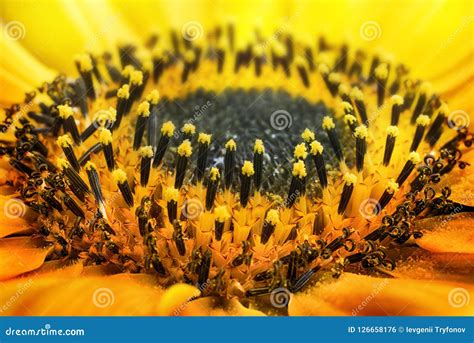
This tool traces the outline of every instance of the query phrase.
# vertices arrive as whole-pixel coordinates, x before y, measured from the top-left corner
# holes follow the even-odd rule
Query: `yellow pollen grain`
[[[130,83],[137,86],[142,85],[143,81],[143,74],[141,71],[135,70],[131,72],[130,77]]]
[[[242,174],[246,176],[250,176],[254,175],[254,170],[253,163],[249,161],[244,161],[244,163],[241,170]]]
[[[153,69],[153,63],[150,58],[145,58],[147,59],[143,60],[142,65],[144,70],[148,72],[151,72]]]
[[[152,146],[144,146],[140,148],[140,152],[139,152],[142,157],[150,158],[154,157],[152,156],[154,155]]]
[[[324,149],[322,145],[319,141],[315,140],[310,144],[311,152],[312,155],[322,154],[322,153]]]
[[[357,127],[356,127],[354,131],[354,136],[357,138],[363,139],[367,139],[368,135],[368,129],[365,125],[361,125]]]
[[[121,169],[116,169],[112,172],[112,176],[116,184],[122,184],[126,182],[127,180],[127,176],[125,172]]]
[[[184,54],[184,59],[187,63],[191,63],[194,62],[195,58],[195,54],[193,50],[187,50]]]
[[[364,100],[364,95],[362,91],[357,87],[353,87],[351,91],[351,92],[350,96],[356,100],[360,100],[360,101]]]
[[[420,93],[423,94],[427,94],[431,92],[432,86],[429,82],[423,82],[420,87]]]
[[[203,133],[199,133],[198,138],[198,143],[202,144],[209,145],[211,141],[211,135],[209,134]]]
[[[328,79],[331,83],[339,83],[341,80],[341,75],[338,73],[334,73],[334,72],[329,74]]]
[[[118,89],[117,93],[117,97],[120,98],[124,99],[128,99],[130,95],[129,90],[129,85],[127,84],[125,84]]]
[[[164,122],[161,128],[161,131],[162,135],[170,137],[173,135],[175,129],[175,125],[170,121]]]
[[[123,68],[122,72],[122,76],[126,77],[126,78],[130,77],[132,72],[136,70],[135,69],[132,65],[127,65]]]
[[[57,141],[58,146],[63,147],[68,147],[73,145],[73,142],[69,134],[66,134],[58,137],[56,143]]]
[[[399,106],[403,105],[404,101],[403,97],[399,95],[393,95],[390,99],[392,105],[396,105]]]
[[[256,138],[253,151],[257,154],[264,154],[265,150],[265,148],[262,140]]]
[[[448,105],[444,102],[443,102],[440,107],[438,113],[440,115],[445,116],[449,113],[449,109]]]
[[[214,212],[215,220],[220,223],[223,223],[230,218],[230,215],[228,211],[226,206],[217,206],[216,208],[215,206]]]
[[[345,113],[352,113],[354,109],[353,110],[353,106],[349,103],[344,101],[341,103],[341,107]]]
[[[263,47],[259,44],[255,46],[254,46],[252,50],[254,55],[259,57],[263,56],[264,52],[264,51]]]
[[[273,45],[273,50],[276,56],[279,57],[283,57],[286,53],[286,48],[279,42],[275,42]]]
[[[397,126],[388,126],[386,130],[387,135],[394,137],[397,137],[399,134],[399,130]]]
[[[318,71],[323,75],[325,75],[329,74],[329,67],[325,64],[320,64],[318,67]]]
[[[85,164],[85,167],[84,165],[85,170],[89,171],[94,169],[97,170],[97,168],[95,164],[93,162],[89,161]]]
[[[301,160],[293,164],[293,168],[292,173],[293,176],[302,179],[307,175],[306,169],[304,161]]]
[[[335,128],[335,124],[332,118],[328,116],[325,116],[323,119],[322,123],[322,127],[324,130],[328,130],[333,129]]]
[[[140,103],[137,109],[138,114],[139,116],[148,117],[150,114],[150,104],[148,101],[144,101]]]
[[[180,144],[177,150],[177,151],[180,156],[184,156],[188,157],[191,156],[192,152],[192,147],[190,141],[187,139]]]
[[[296,146],[294,150],[294,157],[298,159],[306,159],[307,155],[308,155],[305,143],[301,143],[297,145]]]
[[[99,141],[100,143],[104,145],[107,145],[112,143],[112,135],[111,131],[105,128],[103,128],[100,130]]]
[[[398,183],[395,182],[394,179],[390,179],[387,183],[386,187],[386,191],[390,194],[394,194],[395,193],[399,190],[399,186]]]
[[[430,117],[426,115],[419,115],[416,120],[416,124],[420,126],[425,126],[429,125],[430,121]]]
[[[79,68],[81,72],[90,72],[93,68],[91,57],[87,54],[82,54],[78,56],[77,56],[76,60],[79,65]]]
[[[190,135],[194,135],[196,131],[196,129],[195,125],[189,123],[185,123],[182,128],[181,131],[186,134]]]
[[[377,67],[374,72],[375,72],[375,74],[378,79],[385,80],[388,76],[388,67],[386,63],[383,63],[378,66]]]
[[[111,107],[108,108],[110,109],[103,111],[105,115],[107,120],[109,120],[113,122],[115,122],[116,118],[116,113],[117,113],[115,108]]]
[[[236,150],[236,144],[234,140],[232,139],[230,139],[225,145],[225,147],[227,150],[234,151]]]
[[[343,177],[343,179],[346,185],[355,185],[357,182],[357,176],[353,174],[348,172]]]
[[[69,117],[73,115],[73,109],[68,105],[58,105],[57,108],[59,112],[59,116],[63,119],[67,119]]]
[[[305,67],[306,63],[306,60],[301,56],[296,56],[294,61],[296,66],[303,67]]]
[[[158,104],[159,99],[160,95],[158,90],[154,89],[147,95],[146,100],[148,100],[151,104],[155,105]]]
[[[304,141],[308,143],[312,142],[315,138],[315,133],[309,129],[307,128],[302,132],[301,137]]]
[[[350,89],[348,85],[344,84],[340,84],[338,88],[338,93],[341,95],[349,95],[350,91]]]
[[[172,201],[176,202],[178,201],[179,193],[178,189],[171,187],[167,187],[164,192],[164,195],[163,195],[166,202],[170,202]]]
[[[410,153],[408,157],[409,161],[410,161],[414,164],[417,164],[421,162],[421,159],[420,154],[414,151]]]
[[[220,173],[218,168],[214,167],[212,167],[210,171],[210,180],[212,181],[216,181],[220,177]]]
[[[69,162],[66,159],[60,158],[57,159],[57,164],[60,169],[62,170],[66,168],[69,168],[70,166]]]
[[[346,124],[351,124],[355,123],[357,119],[356,118],[355,116],[351,114],[346,114],[348,115],[345,115],[343,119]]]
[[[272,225],[274,226],[278,223],[279,219],[279,215],[278,211],[274,209],[270,209],[267,213],[266,217],[266,221]]]

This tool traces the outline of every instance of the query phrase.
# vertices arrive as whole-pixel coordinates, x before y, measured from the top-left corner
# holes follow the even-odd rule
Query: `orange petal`
[[[235,298],[229,300],[224,302],[220,298],[214,297],[206,297],[191,301],[184,306],[182,313],[182,315],[189,316],[265,316],[264,312],[254,309],[250,309],[244,306]]]
[[[460,213],[450,215],[434,217],[421,220],[416,223],[417,229],[423,232],[423,236],[415,241],[421,247],[432,252],[439,253],[455,253],[474,254],[474,232],[472,229],[474,221],[474,215],[470,213]]]
[[[8,279],[29,271],[35,270],[41,266],[52,248],[51,246],[47,247],[41,247],[29,237],[16,237],[14,238],[8,238],[0,239],[0,280]]]
[[[2,238],[12,234],[26,230],[28,226],[29,219],[32,220],[32,215],[28,213],[26,205],[20,200],[12,196],[8,196],[0,195],[0,238]]]
[[[190,285],[186,284],[176,284],[167,289],[158,305],[158,314],[163,316],[182,315],[183,310],[185,310],[189,302],[195,297],[200,296],[200,290]]]
[[[57,275],[16,279],[0,284],[1,293],[0,303],[10,305],[2,309],[5,315],[72,315],[76,316],[83,315],[126,315],[135,316],[156,314],[160,297],[163,293],[162,289],[155,286],[150,280],[138,279],[130,274],[119,274],[114,276],[98,277],[66,277]]]
[[[331,280],[319,283],[304,293],[295,294],[290,302],[288,310],[290,315],[392,315],[469,315],[474,313],[474,303],[469,299],[474,290],[471,285],[459,284],[430,280],[390,279],[345,273],[337,280]]]

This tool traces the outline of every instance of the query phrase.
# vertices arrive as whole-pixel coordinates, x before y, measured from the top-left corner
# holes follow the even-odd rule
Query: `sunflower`
[[[472,5],[471,1],[439,1],[429,8],[424,1],[377,3],[370,1],[240,1],[162,2],[140,1],[32,2],[2,1],[1,115],[0,246],[1,314],[10,315],[472,315],[474,236],[473,231],[473,134],[468,132],[472,105],[473,50]]]

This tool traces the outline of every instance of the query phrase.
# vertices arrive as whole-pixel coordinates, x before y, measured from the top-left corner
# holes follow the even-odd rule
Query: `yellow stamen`
[[[308,153],[307,152],[306,145],[305,143],[301,143],[297,145],[294,150],[294,157],[298,159],[306,159]]]
[[[355,185],[357,182],[357,176],[351,173],[347,172],[343,177],[344,182],[348,185]]]
[[[301,179],[305,177],[306,177],[307,174],[305,165],[304,161],[301,160],[293,164],[293,168],[292,175]]]
[[[279,215],[278,211],[274,209],[270,209],[267,214],[266,219],[267,222],[274,226],[278,223],[279,219]]]
[[[176,202],[178,201],[179,193],[178,189],[171,187],[167,187],[164,192],[164,194],[163,196],[166,202],[168,202],[172,201]]]
[[[326,130],[333,129],[335,128],[335,124],[332,118],[328,116],[323,117],[322,128]]]
[[[199,133],[198,139],[198,143],[209,145],[211,141],[211,134],[201,133]]]
[[[215,206],[214,212],[215,220],[218,222],[223,223],[230,218],[230,215],[228,211],[226,206],[217,206],[216,208]]]
[[[265,148],[262,140],[258,139],[256,139],[254,146],[254,150],[253,148],[254,153],[263,154],[265,152]]]
[[[399,130],[397,126],[388,126],[386,130],[387,135],[394,137],[397,137],[399,134]]]
[[[232,139],[231,139],[225,144],[225,148],[229,150],[234,151],[236,150],[236,144],[234,140]]]
[[[180,156],[184,156],[188,157],[191,156],[192,152],[192,147],[190,141],[186,139],[180,144],[177,150],[177,151]]]
[[[57,142],[58,146],[62,147],[66,147],[74,145],[73,144],[73,142],[69,134],[65,134],[65,135],[60,136],[57,138]]]
[[[148,117],[150,114],[150,104],[148,101],[144,101],[140,103],[137,109],[138,115],[145,117]]]
[[[120,98],[124,99],[128,99],[130,95],[129,90],[129,85],[127,84],[125,84],[118,89],[117,93],[117,97]]]
[[[139,152],[142,157],[145,157],[152,158],[154,153],[153,154],[153,150],[152,146],[145,146],[141,147]]]
[[[73,115],[73,109],[68,105],[58,105],[57,108],[59,111],[59,115],[62,119],[66,119],[71,116]]]
[[[315,138],[315,133],[309,129],[307,128],[306,128],[301,135],[301,138],[307,143],[308,143],[312,142]]]
[[[168,121],[164,123],[161,128],[161,133],[166,136],[170,137],[173,136],[175,128],[175,125],[170,121]]]
[[[249,161],[244,161],[244,163],[241,170],[242,174],[250,177],[251,176],[254,174],[254,170],[253,163]]]
[[[425,126],[429,125],[430,121],[430,117],[426,115],[419,115],[416,120],[416,124],[421,126]]]
[[[363,139],[367,139],[368,135],[368,130],[366,126],[365,125],[361,125],[357,127],[356,127],[354,131],[354,136],[357,138]]]
[[[105,128],[104,128],[100,130],[99,141],[102,144],[107,145],[111,143],[112,141],[112,135],[111,131]]]
[[[158,90],[154,89],[147,95],[146,100],[148,100],[151,104],[155,105],[158,104],[160,95]]]
[[[115,182],[115,183],[122,184],[127,181],[127,176],[125,172],[121,169],[116,169],[112,172],[112,176]]]
[[[310,146],[311,150],[311,154],[313,155],[322,154],[322,153],[324,149],[321,143],[315,140],[316,141],[311,142]]]

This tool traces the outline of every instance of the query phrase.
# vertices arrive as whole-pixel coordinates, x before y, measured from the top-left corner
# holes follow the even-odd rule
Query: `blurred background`
[[[168,39],[167,31],[172,28],[180,32],[187,29],[196,30],[201,40],[218,25],[233,22],[240,40],[248,40],[257,28],[270,37],[275,31],[290,31],[302,39],[316,42],[317,35],[324,35],[330,43],[348,43],[350,47],[362,47],[368,50],[380,51],[408,65],[415,76],[431,81],[435,89],[450,98],[450,104],[472,113],[474,99],[473,86],[474,65],[473,61],[474,41],[474,0],[391,0],[154,0],[78,0],[74,1],[46,0],[0,0],[0,15],[2,30],[0,45],[1,103],[8,103],[19,98],[24,90],[53,75],[57,72],[75,73],[74,56],[85,51],[98,52],[115,48],[117,43],[134,42],[144,42],[151,32],[161,32]]]

